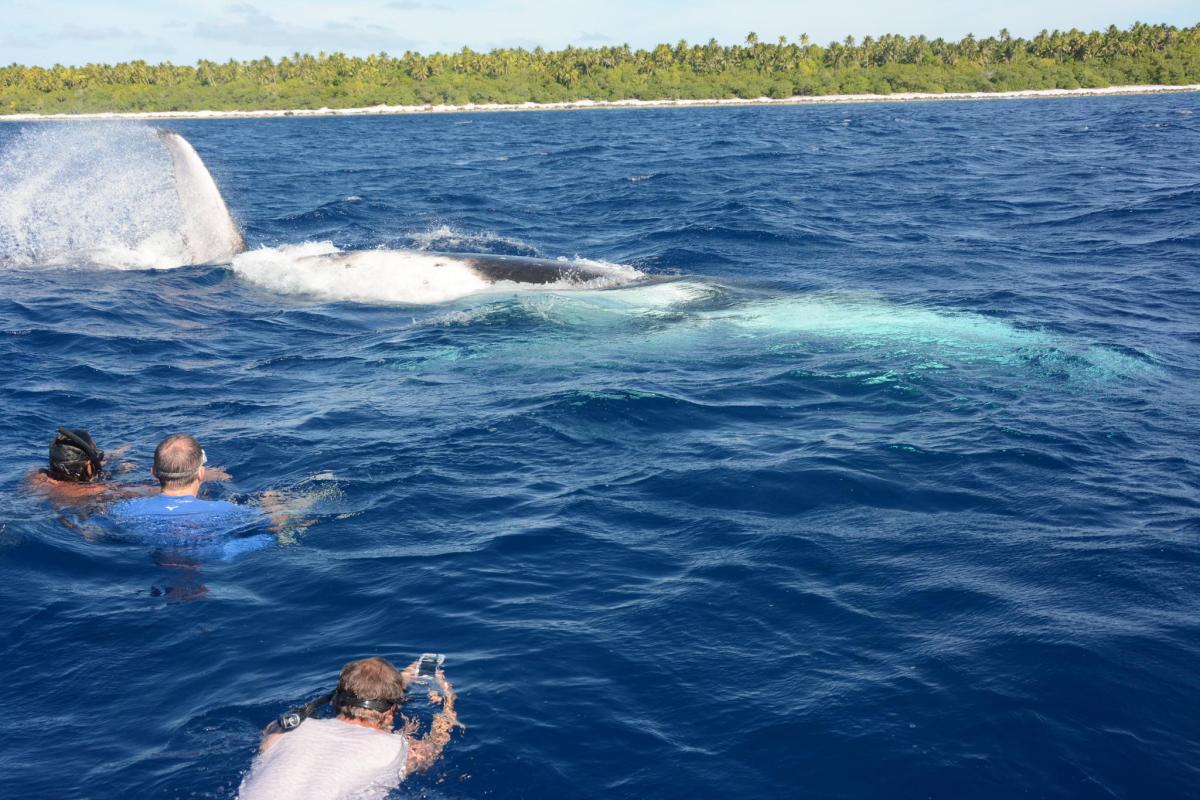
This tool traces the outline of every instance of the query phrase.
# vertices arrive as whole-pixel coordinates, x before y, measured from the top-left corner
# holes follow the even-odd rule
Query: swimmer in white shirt
[[[239,800],[329,800],[383,798],[409,774],[430,767],[440,756],[455,726],[460,727],[454,708],[456,695],[440,668],[434,678],[437,689],[430,692],[430,700],[443,706],[433,718],[428,735],[414,739],[409,726],[399,732],[392,733],[397,708],[403,703],[405,690],[416,677],[417,661],[401,672],[385,659],[376,657],[351,662],[342,669],[338,685],[331,698],[337,715],[329,719],[306,719],[291,731],[280,731],[275,723],[266,731],[259,753],[239,790]]]

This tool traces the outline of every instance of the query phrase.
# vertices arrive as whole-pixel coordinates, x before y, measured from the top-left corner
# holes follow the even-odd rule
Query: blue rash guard
[[[261,512],[252,507],[237,505],[226,501],[216,500],[203,500],[193,496],[173,496],[160,494],[152,496],[125,500],[114,505],[112,509],[113,517],[166,518],[190,522],[220,518],[230,518],[234,520],[261,517]]]
[[[205,500],[190,496],[159,495],[125,500],[114,505],[110,512],[111,519],[121,528],[125,538],[198,558],[228,560],[245,553],[271,546],[275,538],[268,534],[244,535],[268,522],[267,516],[257,506],[241,505],[219,500]]]

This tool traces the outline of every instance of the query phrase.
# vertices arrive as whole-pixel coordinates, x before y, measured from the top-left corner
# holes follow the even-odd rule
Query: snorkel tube
[[[289,710],[277,718],[276,723],[281,730],[288,731],[295,729],[318,709],[331,701],[337,691],[330,691],[302,705]]]

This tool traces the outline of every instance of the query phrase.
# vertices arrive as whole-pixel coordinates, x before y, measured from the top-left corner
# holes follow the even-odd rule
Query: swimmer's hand
[[[406,767],[409,774],[429,768],[439,757],[450,740],[452,731],[456,727],[465,730],[465,726],[459,721],[455,709],[456,695],[451,685],[446,679],[443,671],[438,669],[434,677],[441,690],[440,696],[436,691],[430,691],[431,700],[435,695],[442,706],[441,711],[434,715],[428,734],[424,737],[411,739]],[[409,669],[416,669],[414,664]]]
[[[411,685],[416,682],[418,674],[419,664],[419,659],[412,662],[412,663],[401,670],[401,674],[404,686],[406,689]]]
[[[438,669],[436,675],[436,679],[442,690],[441,695],[434,701],[435,691],[431,691],[431,702],[439,702],[443,705],[443,715],[449,720],[451,729],[457,727],[465,731],[467,727],[459,721],[454,708],[457,698],[455,691],[442,670]]]
[[[206,482],[211,481],[231,481],[232,477],[224,468],[218,467],[207,467],[206,465],[205,470],[204,479]]]
[[[129,443],[109,450],[104,453],[104,462],[110,473],[119,474],[133,471],[138,467],[134,462],[122,460],[118,463],[115,462],[125,456],[132,447]]]
[[[282,544],[289,544],[294,542],[296,535],[316,523],[315,517],[307,517],[301,516],[307,511],[323,496],[325,492],[317,491],[300,494],[287,493],[277,490],[265,490],[260,496],[259,504],[265,513],[272,518],[271,530],[279,535],[279,539]]]

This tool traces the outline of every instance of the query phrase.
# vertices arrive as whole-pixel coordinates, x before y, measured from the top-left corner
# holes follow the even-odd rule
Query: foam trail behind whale
[[[160,129],[159,136],[171,157],[175,176],[175,184],[183,216],[185,241],[192,264],[227,263],[245,248],[244,240],[213,178],[190,143],[177,133]]]

